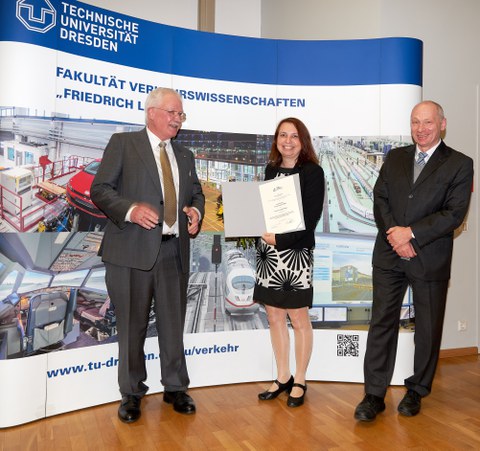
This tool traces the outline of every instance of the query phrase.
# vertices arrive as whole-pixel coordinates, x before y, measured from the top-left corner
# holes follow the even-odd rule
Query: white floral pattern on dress
[[[313,249],[294,249],[281,251],[277,251],[275,247],[268,244],[261,240],[257,246],[257,253],[256,257],[257,263],[257,284],[264,287],[285,291],[293,291],[311,288],[312,284],[313,254]]]

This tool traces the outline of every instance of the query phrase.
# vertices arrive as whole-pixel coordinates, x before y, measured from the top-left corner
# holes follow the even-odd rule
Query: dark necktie
[[[166,149],[166,143],[162,141],[159,143],[160,153],[160,159],[163,178],[164,209],[164,221],[170,228],[176,221],[176,211],[177,207],[175,187],[170,163]]]
[[[427,157],[427,153],[422,151],[420,151],[417,157],[417,159],[416,161],[419,166],[422,167],[426,164],[425,158]]]

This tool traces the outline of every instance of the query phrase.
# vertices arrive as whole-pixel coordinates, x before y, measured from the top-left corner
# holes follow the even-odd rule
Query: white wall
[[[477,0],[383,0],[298,0],[294,2],[290,0],[216,0],[215,30],[219,33],[280,39],[353,39],[398,36],[416,37],[424,41],[424,98],[434,99],[443,105],[447,116],[447,143],[475,159],[476,174],[479,149],[480,110],[480,59],[478,55],[480,4]],[[474,191],[468,221],[468,231],[463,233],[456,239],[451,284],[448,299],[442,349],[480,346],[479,335],[480,311],[479,305],[478,196]],[[193,29],[197,28],[198,0],[137,0],[133,2],[118,0],[85,0],[84,2],[123,13],[170,25]],[[468,320],[468,329],[462,333],[457,330],[457,320]],[[475,187],[480,186],[475,175]]]
[[[380,37],[381,28],[380,17],[380,6],[383,0],[298,0],[294,1],[284,0],[262,0],[262,37],[266,38],[295,39],[301,40],[310,39],[356,39]]]
[[[261,0],[215,0],[215,32],[223,34],[238,35],[250,37],[261,37]]]

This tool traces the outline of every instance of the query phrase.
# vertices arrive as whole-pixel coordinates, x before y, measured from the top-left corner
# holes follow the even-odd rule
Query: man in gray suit
[[[378,233],[373,252],[373,308],[364,363],[365,397],[355,410],[355,419],[362,421],[373,421],[385,408],[384,398],[394,370],[401,305],[407,288],[411,285],[415,315],[415,341],[414,374],[405,380],[406,393],[398,407],[399,414],[412,417],[420,412],[421,398],[430,393],[439,355],[448,285],[451,267],[454,232],[462,223],[467,213],[473,184],[473,159],[445,145],[441,137],[446,128],[446,121],[442,107],[433,101],[424,101],[414,107],[411,114],[411,132],[415,145],[391,150],[386,157],[374,189],[374,214],[378,229]]]
[[[144,347],[151,305],[153,300],[160,353],[161,381],[164,387],[164,401],[173,405],[176,411],[187,414],[195,412],[194,400],[186,393],[189,383],[183,344],[183,333],[186,310],[189,269],[190,238],[199,232],[201,219],[204,214],[204,196],[196,173],[194,157],[190,151],[173,141],[186,117],[180,95],[172,89],[158,88],[148,95],[145,105],[146,127],[142,131],[113,134],[107,146],[91,189],[91,199],[108,217],[100,252],[106,268],[106,285],[116,313],[119,351],[118,381],[122,399],[118,412],[120,419],[128,424],[135,421],[141,416],[140,403],[148,388],[144,382],[147,377],[144,355]],[[165,159],[161,152],[166,152],[168,169],[163,166]]]

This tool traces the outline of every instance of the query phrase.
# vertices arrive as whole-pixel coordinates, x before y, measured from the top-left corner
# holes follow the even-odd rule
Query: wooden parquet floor
[[[415,417],[407,418],[398,415],[396,408],[404,393],[403,387],[390,387],[386,398],[387,408],[373,423],[357,423],[353,417],[354,408],[364,395],[362,384],[309,382],[305,406],[293,409],[286,406],[286,394],[273,401],[262,402],[257,400],[257,393],[265,389],[269,383],[252,383],[193,389],[189,391],[198,406],[196,415],[184,416],[174,412],[171,406],[163,403],[161,394],[148,395],[142,402],[142,418],[131,426],[124,424],[117,419],[117,402],[44,419],[24,425],[0,430],[0,451],[53,450],[285,450],[480,450],[480,362],[479,355],[441,359],[431,395],[423,399],[421,413]]]

